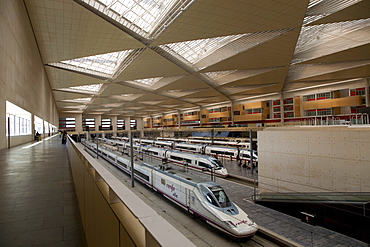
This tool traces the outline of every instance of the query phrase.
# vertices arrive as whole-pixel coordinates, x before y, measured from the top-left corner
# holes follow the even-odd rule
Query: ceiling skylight
[[[210,72],[204,73],[204,74],[212,79],[216,84],[217,85],[223,85],[232,82],[255,76],[275,70],[281,67],[268,67],[266,68],[251,69],[245,70],[234,70],[220,71]]]
[[[194,0],[75,0],[79,3],[86,6],[93,11],[101,15],[106,19],[113,22],[118,23],[146,39],[154,39],[184,11],[188,7],[189,7]]]
[[[181,62],[186,64],[196,70],[200,70],[243,52],[257,46],[276,38],[276,37],[292,30],[293,29],[283,29],[279,30],[276,30],[252,33],[248,33],[235,35],[217,37],[197,40],[166,44],[150,48],[163,56],[175,62],[176,59]]]
[[[195,64],[196,63],[205,57],[211,54],[218,49],[231,42],[239,38],[244,35],[233,35],[229,36],[226,36],[197,40],[174,43],[159,46],[169,52],[174,52],[191,64]]]
[[[127,82],[137,84],[142,84],[146,86],[152,86],[164,77],[155,77],[157,78],[153,78],[139,79],[131,81],[127,81]]]
[[[332,14],[349,7],[357,3],[363,1],[361,0],[310,0],[309,4],[303,24],[307,25],[315,21],[325,17]]]
[[[96,95],[99,94],[100,91],[103,85],[104,84],[94,84],[90,85],[78,86],[73,87],[57,89],[55,90],[66,91],[81,93]]]
[[[135,57],[141,53],[141,49],[137,50],[128,50],[97,55],[61,61],[62,62],[52,63],[48,64],[48,65],[61,68],[92,75],[109,79],[113,79],[119,75],[119,73],[131,63]]]
[[[303,26],[295,49],[295,54],[309,49],[334,39],[345,35],[351,32],[359,30],[370,26],[370,19],[362,19],[360,20],[348,21],[317,25],[309,26]],[[344,39],[344,41],[349,44],[355,40]]]
[[[88,98],[81,98],[66,100],[59,100],[63,102],[79,103],[88,103],[90,102],[92,98],[90,97]]]

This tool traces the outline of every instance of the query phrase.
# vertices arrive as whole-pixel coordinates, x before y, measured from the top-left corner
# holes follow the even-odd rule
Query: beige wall
[[[39,52],[23,1],[0,1],[0,84],[0,149],[7,148],[5,114],[5,102],[9,101],[56,126],[58,126],[58,114],[53,97]],[[33,140],[33,135],[18,137],[14,138],[10,141],[12,146]]]
[[[263,131],[258,132],[259,156],[259,192],[321,192],[325,191],[346,192],[370,192],[370,127],[359,128],[346,126],[340,127],[321,126],[319,127],[290,127],[268,128]]]

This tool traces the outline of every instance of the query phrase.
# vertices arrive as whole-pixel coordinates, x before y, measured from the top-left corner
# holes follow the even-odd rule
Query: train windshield
[[[229,207],[231,206],[231,203],[224,190],[219,186],[212,186],[214,187],[209,187],[209,188],[212,192],[218,203],[222,208]]]
[[[215,159],[210,159],[211,163],[214,164],[216,169],[220,169],[223,168],[223,165],[219,160]]]

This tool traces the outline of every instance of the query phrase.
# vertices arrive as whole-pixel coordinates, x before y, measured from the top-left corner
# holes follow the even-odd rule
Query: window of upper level
[[[31,117],[31,113],[15,105],[8,101],[6,101],[6,136],[11,135],[9,136],[28,135],[32,134]]]

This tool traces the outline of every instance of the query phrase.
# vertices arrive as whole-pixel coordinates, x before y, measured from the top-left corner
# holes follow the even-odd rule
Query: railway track
[[[237,241],[233,241],[223,238],[217,234],[214,236],[214,231],[210,231],[212,236],[208,236],[208,234],[206,234],[200,238],[207,243],[213,243],[217,235],[217,240],[225,244],[226,242],[228,246],[238,246],[242,247],[247,246],[264,246],[268,247],[273,246],[294,246],[288,244],[274,235],[270,233],[264,229],[260,229],[256,234],[256,235],[249,239],[242,242]],[[191,231],[192,228],[198,229],[197,222],[199,221],[194,221],[194,223],[189,223],[188,216],[185,212],[181,211],[172,210],[173,205],[166,201],[160,202],[156,201],[152,206],[154,208],[157,204],[164,205],[169,205],[167,209],[163,211],[163,208],[158,208],[158,213],[165,217],[171,215],[171,219],[176,219],[175,222],[177,222],[179,217],[183,217],[182,222],[187,222],[192,226],[185,226],[186,230],[184,231]],[[257,185],[257,181],[244,177],[231,174],[228,178],[216,178],[219,179],[223,179],[227,181],[250,187],[254,188],[253,187]],[[139,194],[144,196],[142,199],[147,201],[149,197],[150,198],[157,197],[157,195],[153,195],[151,191],[149,192],[146,187],[145,189],[140,189]],[[121,178],[125,182],[127,182],[126,174],[121,172],[117,172],[111,165],[107,164],[107,168],[109,168],[116,176]],[[148,162],[153,160],[144,156],[144,160]],[[135,187],[137,189],[143,187],[137,183]],[[199,230],[197,230],[193,233],[196,235]],[[103,163],[108,163],[103,160],[100,161]],[[209,225],[202,225],[203,228]]]

